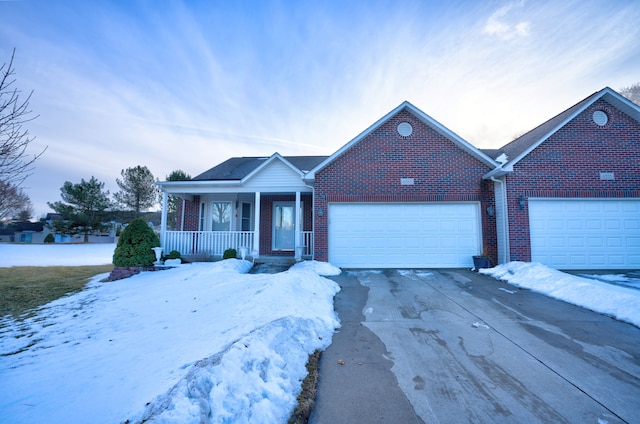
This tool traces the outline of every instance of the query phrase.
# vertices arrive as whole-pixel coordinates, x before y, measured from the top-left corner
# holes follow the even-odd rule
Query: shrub
[[[147,224],[143,219],[134,219],[122,232],[113,256],[113,264],[118,267],[151,266],[156,259],[155,254],[152,248],[160,245],[159,238]]]
[[[181,255],[179,251],[173,250],[166,256],[166,259],[181,259]]]
[[[44,239],[44,243],[53,243],[55,242],[55,238],[54,238],[53,234],[49,233]]]
[[[223,254],[223,259],[235,258],[237,257],[237,253],[236,249],[231,248],[226,250],[225,250]]]

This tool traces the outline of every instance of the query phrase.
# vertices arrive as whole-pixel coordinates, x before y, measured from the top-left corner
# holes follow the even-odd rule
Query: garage
[[[335,203],[328,205],[329,233],[328,240],[329,262],[339,267],[354,268],[388,268],[471,267],[473,263],[472,256],[481,252],[481,234],[478,202],[461,202],[459,203]]]
[[[640,269],[640,199],[529,199],[529,212],[532,260],[559,269]]]

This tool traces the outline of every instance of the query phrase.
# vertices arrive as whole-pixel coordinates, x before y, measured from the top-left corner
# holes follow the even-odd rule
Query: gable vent
[[[599,126],[604,126],[607,124],[608,120],[608,116],[605,111],[600,110],[596,110],[598,111],[593,112],[592,118],[595,123]]]
[[[398,125],[397,130],[400,135],[404,137],[407,137],[411,135],[413,130],[411,124],[407,122],[403,122]]]

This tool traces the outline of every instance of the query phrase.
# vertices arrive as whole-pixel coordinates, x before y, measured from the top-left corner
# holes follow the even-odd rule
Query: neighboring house
[[[1,229],[0,230],[0,242],[14,242],[15,240],[15,233],[13,228],[3,228]]]
[[[14,241],[22,243],[42,243],[46,235],[44,231],[44,226],[42,222],[19,222],[14,225]]]
[[[245,247],[257,254],[315,258],[342,267],[471,267],[473,256],[485,251],[493,262],[505,263],[511,260],[538,261],[561,269],[640,268],[640,107],[606,87],[498,150],[479,150],[408,102],[404,102],[329,157],[283,157],[277,153],[267,158],[232,158],[188,181],[159,182],[164,195],[161,240],[165,251],[178,250],[184,255],[221,255],[224,249]],[[167,195],[181,197],[175,231],[166,231]]]

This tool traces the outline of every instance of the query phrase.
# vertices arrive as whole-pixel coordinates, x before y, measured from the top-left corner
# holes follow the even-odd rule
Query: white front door
[[[274,202],[273,211],[273,235],[272,240],[273,250],[280,250],[293,251],[295,247],[295,202]]]

